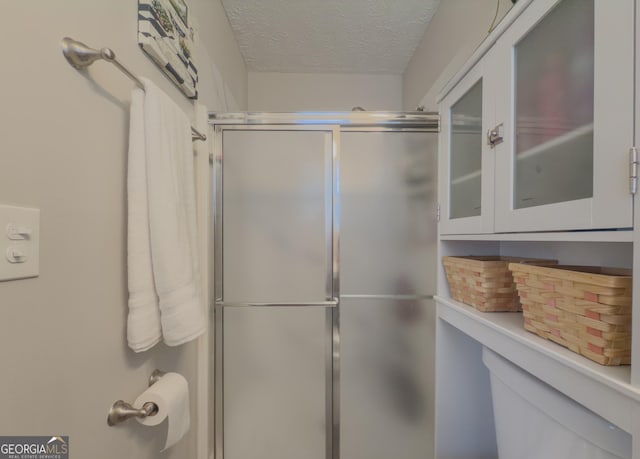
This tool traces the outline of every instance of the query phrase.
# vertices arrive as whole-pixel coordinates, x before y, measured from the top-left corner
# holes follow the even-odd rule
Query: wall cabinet
[[[633,215],[640,216],[640,202],[635,202],[629,188],[630,151],[640,130],[640,122],[635,115],[640,106],[635,93],[640,77],[635,51],[640,46],[638,0],[520,0],[443,90],[440,99],[441,131],[439,150],[439,257],[451,255],[495,255],[555,258],[563,264],[592,265],[640,268],[640,226]],[[482,313],[451,298],[443,267],[438,273],[436,359],[436,455],[437,459],[497,457],[488,371],[480,361],[483,346],[491,349],[628,433],[633,439],[633,459],[640,459],[640,314],[634,313],[632,366],[604,367],[524,330],[520,313]],[[486,135],[493,129],[500,139],[490,146]],[[634,291],[640,289],[640,275],[634,275]],[[633,297],[634,310],[639,312],[638,294]]]
[[[634,1],[570,0],[535,0],[512,10],[506,19],[512,23],[489,38],[496,41],[484,51],[484,55],[444,90],[440,106],[442,125],[440,153],[441,234],[461,234],[625,228],[632,227],[632,197],[629,186],[630,150],[633,145],[634,101]],[[488,145],[488,132],[495,129],[498,138],[494,145]]]

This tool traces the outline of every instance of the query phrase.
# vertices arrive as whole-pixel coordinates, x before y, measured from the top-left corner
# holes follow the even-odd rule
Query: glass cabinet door
[[[485,134],[493,122],[492,76],[485,73],[490,67],[490,56],[485,56],[489,61],[481,60],[443,99],[440,106],[442,129],[440,140],[439,176],[440,213],[440,234],[451,234],[487,233],[493,231],[493,156],[488,154],[488,146],[485,140]]]
[[[528,33],[514,48],[515,72],[515,154],[513,196],[513,207],[517,209],[593,197],[593,117],[594,87],[594,0],[564,0]]]
[[[449,218],[454,219],[481,215],[481,188],[482,176],[481,172],[482,134],[482,80],[479,80],[465,95],[452,106],[450,113],[450,174],[449,179],[450,199]]]
[[[550,230],[630,227],[631,223],[631,199],[626,186],[628,171],[628,151],[632,144],[633,114],[633,1],[599,2],[592,0],[544,0],[530,5],[503,36],[504,74],[511,75],[511,82],[496,100],[504,113],[507,141],[496,149],[496,231]]]

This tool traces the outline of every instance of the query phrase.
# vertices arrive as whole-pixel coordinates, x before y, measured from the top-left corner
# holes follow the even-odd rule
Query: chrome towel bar
[[[112,406],[108,414],[107,423],[110,426],[114,426],[127,420],[134,417],[143,418],[156,415],[158,411],[158,406],[152,402],[145,402],[142,408],[135,408],[129,403],[122,400],[117,400]],[[157,382],[166,373],[156,369],[149,378],[149,386],[150,386]]]
[[[109,48],[94,49],[81,42],[68,37],[62,39],[61,44],[63,55],[71,66],[77,69],[83,69],[89,66],[98,60],[104,60],[111,63],[135,83],[139,87],[144,90],[144,86],[141,80],[116,59],[115,52]],[[207,139],[206,135],[201,133],[192,126],[191,128],[193,140],[199,140],[203,141]]]

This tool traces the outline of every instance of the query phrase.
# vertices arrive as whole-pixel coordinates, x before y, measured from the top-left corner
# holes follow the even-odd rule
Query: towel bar
[[[115,53],[111,48],[94,49],[81,42],[68,37],[64,37],[61,42],[63,55],[71,66],[77,69],[84,69],[92,64],[97,60],[104,60],[111,63],[133,81],[139,87],[144,90],[144,86],[141,80],[134,74],[116,59]],[[201,133],[192,126],[191,128],[192,134],[192,140],[199,140],[203,141],[207,139],[206,135]]]

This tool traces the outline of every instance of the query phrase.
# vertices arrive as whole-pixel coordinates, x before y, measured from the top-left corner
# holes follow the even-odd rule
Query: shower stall
[[[215,126],[214,191],[215,450],[217,459],[384,459],[390,458],[423,459],[433,456],[433,382],[436,258],[436,164],[438,115],[424,113],[354,112],[348,113],[254,114],[211,115],[211,123]]]

